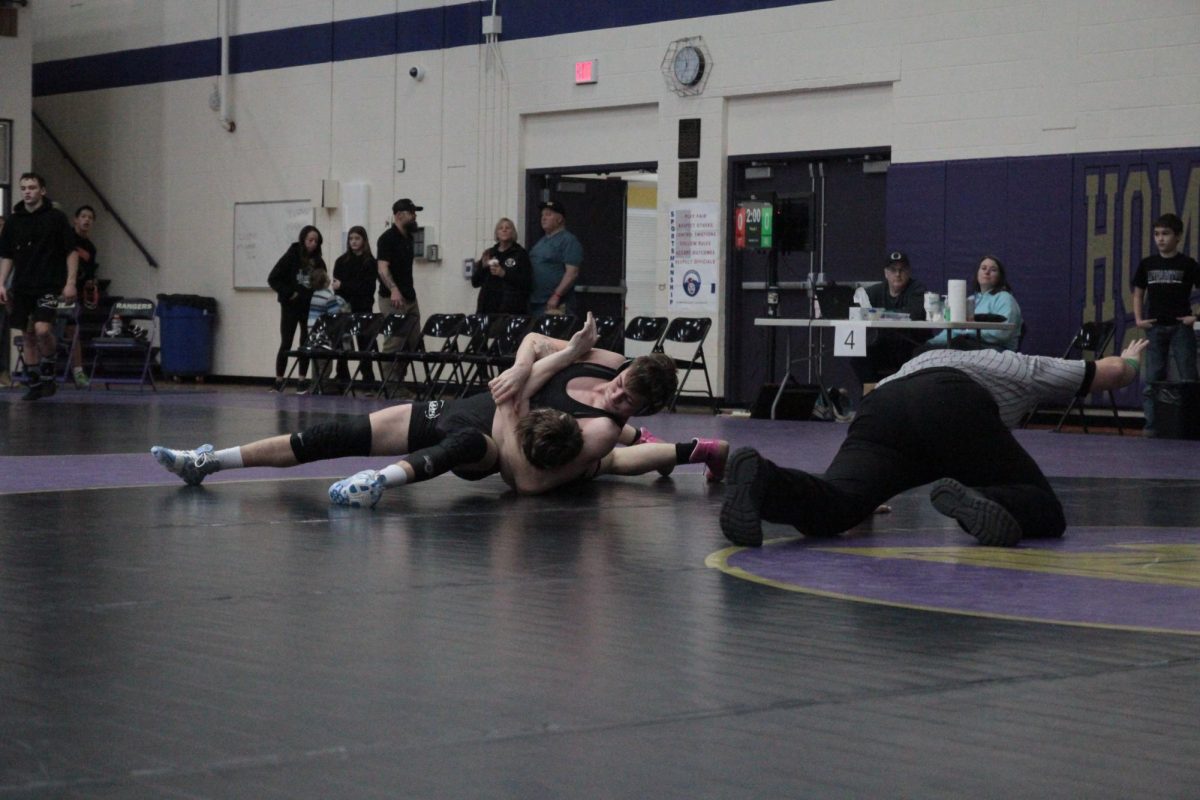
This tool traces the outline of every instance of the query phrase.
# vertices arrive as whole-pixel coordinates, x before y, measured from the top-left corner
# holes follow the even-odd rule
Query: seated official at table
[[[929,341],[929,347],[949,347],[965,349],[989,348],[1004,351],[1017,349],[1022,325],[1022,317],[1020,307],[1013,294],[1002,263],[994,256],[985,256],[980,262],[973,288],[974,318],[978,319],[982,315],[995,315],[1014,325],[1011,330],[959,331],[943,331]],[[971,298],[967,305],[971,308]],[[952,339],[947,334],[954,334]]]
[[[914,349],[928,338],[930,331],[904,331],[883,329],[871,331],[865,357],[849,359],[856,375],[862,383],[874,383],[896,371],[913,356]],[[872,307],[876,309],[906,313],[914,320],[924,320],[924,285],[912,278],[911,265],[906,254],[896,251],[891,253],[884,269],[884,281],[867,287],[866,292]]]

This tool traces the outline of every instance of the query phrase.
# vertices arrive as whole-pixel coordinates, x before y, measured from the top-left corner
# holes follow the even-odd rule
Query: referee
[[[1060,537],[1067,527],[1062,506],[1033,458],[1019,445],[1010,430],[1040,402],[1122,387],[1134,381],[1147,340],[1138,338],[1120,355],[1089,362],[993,351],[934,350],[915,357],[864,399],[841,447],[823,477],[778,466],[748,447],[737,450],[727,466],[727,486],[720,519],[725,538],[740,546],[761,546],[763,521],[791,524],[807,536],[833,536],[867,519],[879,505],[902,491],[933,482],[931,501],[939,512],[953,518],[983,545],[1012,547],[1023,538]]]

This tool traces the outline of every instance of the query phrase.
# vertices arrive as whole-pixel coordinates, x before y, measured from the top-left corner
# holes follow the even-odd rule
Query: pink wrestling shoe
[[[729,445],[727,441],[716,439],[705,439],[695,438],[696,445],[689,459],[690,463],[702,463],[706,464],[705,477],[708,482],[718,482],[723,480],[726,462],[729,454]]]
[[[656,436],[645,427],[641,427],[639,430],[639,436],[637,444],[648,444],[663,443],[664,441]]]

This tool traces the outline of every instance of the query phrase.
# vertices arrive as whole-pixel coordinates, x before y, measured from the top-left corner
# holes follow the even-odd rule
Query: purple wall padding
[[[1096,220],[1087,220],[1087,176],[1116,174],[1119,188],[1115,203],[1114,245],[1115,275],[1113,282],[1118,343],[1131,308],[1125,309],[1124,285],[1152,242],[1142,234],[1142,195],[1135,191],[1143,174],[1148,182],[1151,220],[1161,214],[1161,171],[1170,173],[1175,208],[1186,220],[1184,251],[1195,257],[1200,246],[1200,231],[1183,212],[1192,178],[1194,196],[1200,189],[1200,148],[956,161],[893,165],[889,173],[887,200],[888,247],[909,252],[917,278],[942,293],[948,278],[970,278],[983,254],[995,255],[1004,263],[1029,328],[1021,350],[1034,354],[1061,356],[1082,321],[1088,268],[1096,270],[1095,291],[1100,308],[1103,304],[1102,264],[1086,265],[1089,231],[1103,230],[1104,207],[1097,209]],[[1122,268],[1124,239],[1131,238],[1128,272]],[[1127,232],[1123,223],[1125,203],[1131,203],[1131,224]],[[1126,391],[1126,404],[1136,405],[1136,392]]]

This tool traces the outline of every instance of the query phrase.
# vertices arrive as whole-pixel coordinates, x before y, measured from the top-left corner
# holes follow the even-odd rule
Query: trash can
[[[1154,425],[1157,436],[1161,438],[1184,439],[1200,439],[1200,382],[1154,382],[1152,386],[1152,398],[1154,405]]]
[[[160,319],[160,365],[164,376],[189,376],[202,377],[212,373],[213,328],[217,306],[215,298],[184,294],[159,294],[156,313]]]

